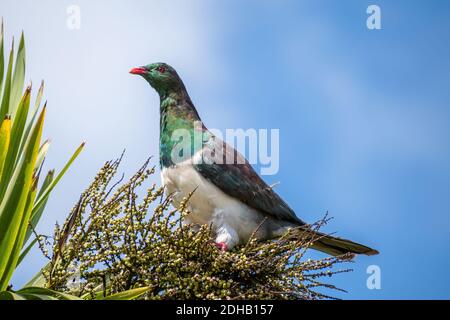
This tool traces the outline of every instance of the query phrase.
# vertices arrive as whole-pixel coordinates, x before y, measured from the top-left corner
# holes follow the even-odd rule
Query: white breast
[[[261,220],[261,214],[240,201],[226,194],[212,183],[207,180],[197,172],[189,161],[170,168],[163,169],[161,174],[163,185],[165,186],[167,194],[173,194],[175,205],[178,205],[181,200],[191,192],[195,190],[189,202],[189,210],[193,213],[187,218],[192,222],[198,224],[212,224],[216,231],[217,235],[217,242],[226,242],[230,248],[239,243],[245,242],[257,228]]]

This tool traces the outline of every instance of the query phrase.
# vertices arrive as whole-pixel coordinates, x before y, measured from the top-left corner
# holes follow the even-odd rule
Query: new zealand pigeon
[[[130,73],[142,76],[160,95],[160,161],[162,181],[167,193],[172,195],[176,205],[193,191],[189,204],[191,213],[188,217],[189,221],[195,224],[207,224],[212,226],[217,246],[223,250],[228,250],[237,245],[246,243],[252,235],[262,240],[275,238],[285,233],[290,228],[297,228],[303,235],[308,234],[316,240],[313,244],[313,248],[332,255],[339,255],[347,253],[374,255],[377,251],[366,246],[347,240],[319,233],[309,229],[307,224],[297,217],[292,209],[280,197],[275,191],[262,180],[243,156],[233,148],[215,136],[203,125],[197,112],[180,77],[172,67],[164,63],[155,63],[132,69]]]

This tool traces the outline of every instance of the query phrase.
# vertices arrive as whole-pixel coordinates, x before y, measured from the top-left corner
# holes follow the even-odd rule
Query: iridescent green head
[[[185,90],[184,84],[181,79],[178,75],[174,68],[169,65],[165,63],[153,63],[141,67],[133,68],[129,73],[140,75],[159,93],[160,97],[164,97],[173,92],[177,92],[181,90]]]

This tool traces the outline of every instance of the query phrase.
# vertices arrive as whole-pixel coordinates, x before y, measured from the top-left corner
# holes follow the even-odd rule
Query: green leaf
[[[44,202],[42,206],[36,211],[35,211],[34,215],[32,214],[27,231],[24,242],[24,244],[28,242],[29,239],[32,234],[33,229],[36,229],[37,226],[45,208],[46,203],[48,198],[44,201]],[[38,194],[38,197],[42,195],[44,191],[50,184],[53,180],[54,176],[54,170],[50,170],[47,174]]]
[[[9,116],[6,116],[3,120],[0,125],[0,184],[2,180],[2,175],[9,148],[10,143],[11,127],[11,120]]]
[[[31,121],[29,122],[34,122],[34,119],[36,116],[42,100],[44,88],[44,81],[42,80],[37,94],[35,102],[34,107],[31,113],[32,115]]]
[[[3,95],[0,107],[0,119],[4,118],[6,114],[10,114],[9,106],[10,102],[11,81],[12,73],[12,68],[14,56],[14,41],[13,39],[12,45],[9,56],[9,60],[8,67],[4,84]]]
[[[12,251],[12,253],[9,258],[5,273],[1,279],[0,277],[0,281],[7,281],[11,278],[13,273],[17,266],[20,259],[21,251],[24,243],[24,239],[31,213],[32,208],[36,195],[37,191],[38,177],[35,177],[29,193],[27,198],[26,203],[23,214],[22,219],[19,226],[19,230],[16,237]]]
[[[30,116],[27,122],[26,129],[23,135],[23,139],[21,144],[20,149],[23,149],[23,147],[26,141],[26,137],[28,137],[34,122],[38,113],[39,108],[43,95],[44,85],[44,81],[42,81],[40,86],[38,92],[33,109],[28,112],[32,115]],[[44,108],[47,107],[45,103]]]
[[[37,294],[25,294],[23,293],[19,295],[24,298],[26,300],[58,300],[58,299],[52,296]]]
[[[11,93],[10,104],[9,108],[13,118],[14,118],[19,102],[21,98],[24,85],[25,73],[25,49],[24,36],[23,32],[22,32],[19,44],[19,48],[17,53],[12,81],[11,88]]]
[[[39,170],[47,154],[48,150],[50,146],[50,140],[47,139],[41,146],[39,149],[38,156],[35,167],[36,170]]]
[[[147,292],[150,288],[151,287],[141,287],[143,288],[138,288],[132,289],[114,294],[103,298],[99,298],[98,300],[132,300],[137,298]]]
[[[32,216],[34,216],[39,209],[44,203],[53,189],[64,175],[71,165],[81,152],[83,150],[85,143],[82,143],[77,149],[69,160],[61,171],[56,177],[47,187],[38,198],[34,206]]]
[[[7,268],[11,266],[9,262],[12,256],[21,254],[19,250],[17,253],[12,252],[18,238],[24,212],[32,182],[32,178],[41,138],[45,114],[44,108],[34,128],[26,145],[23,156],[15,170],[7,189],[0,203],[0,290],[6,289],[9,280],[5,275],[11,274]]]
[[[28,87],[23,97],[19,106],[18,111],[15,118],[12,123],[10,144],[7,156],[5,163],[4,170],[2,174],[3,178],[3,181],[10,179],[12,175],[17,164],[21,149],[19,148],[21,140],[22,140],[23,132],[27,117],[29,108],[30,100],[30,92],[32,88]],[[3,195],[6,190],[7,184],[3,184],[0,188],[0,199]]]
[[[0,32],[0,95],[1,93],[3,84],[4,70],[4,36],[3,19],[1,19]]]
[[[1,291],[0,294],[0,300],[27,300],[26,297],[23,296],[10,291]]]
[[[80,298],[72,295],[60,292],[45,288],[37,287],[26,287],[22,289],[21,288],[18,292],[17,290],[16,293],[21,295],[23,294],[27,294],[45,296],[58,299],[59,300],[84,300]]]
[[[52,295],[45,294],[39,293],[34,293],[31,289],[30,292],[25,291],[23,292],[19,291],[13,292],[15,291],[6,291],[0,292],[0,300],[58,300],[57,298]]]

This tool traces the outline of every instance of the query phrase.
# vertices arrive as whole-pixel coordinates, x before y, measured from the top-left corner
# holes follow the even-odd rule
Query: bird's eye
[[[161,66],[157,68],[157,71],[161,73],[165,73],[166,69],[165,67]]]

